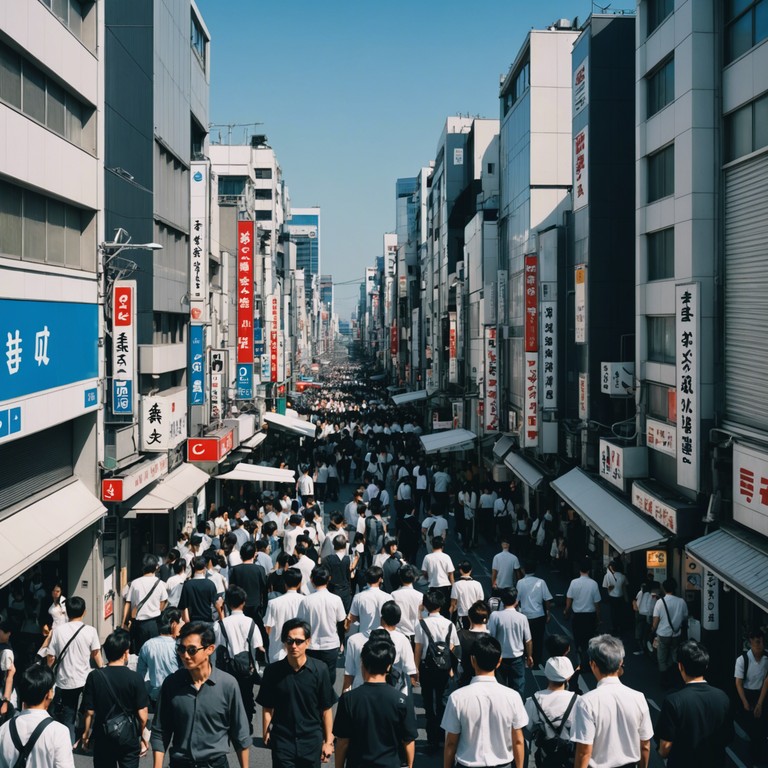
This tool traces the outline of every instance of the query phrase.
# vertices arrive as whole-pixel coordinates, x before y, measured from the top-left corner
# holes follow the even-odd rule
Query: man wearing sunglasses
[[[215,649],[215,633],[209,623],[189,623],[184,625],[179,634],[177,650],[183,667],[165,679],[161,689],[150,742],[153,750],[153,768],[162,768],[165,752],[169,750],[170,768],[228,768],[227,756],[230,741],[237,751],[240,768],[249,768],[250,729],[237,682],[234,677],[212,666],[211,656]]]
[[[282,625],[281,638],[288,656],[266,667],[256,701],[263,709],[263,729],[264,745],[273,751],[273,768],[314,768],[329,761],[333,751],[332,708],[337,698],[332,686],[327,665],[321,661],[307,656],[311,630],[307,623],[299,619],[290,619]]]

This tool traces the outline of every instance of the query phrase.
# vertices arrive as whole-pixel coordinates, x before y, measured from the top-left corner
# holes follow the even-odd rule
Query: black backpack
[[[219,625],[224,642],[218,649],[217,658],[217,667],[227,672],[239,680],[246,680],[255,678],[258,673],[258,667],[255,660],[252,642],[256,624],[252,620],[247,640],[247,649],[232,656],[229,650],[229,640],[222,620],[219,620]]]
[[[555,735],[548,739],[544,738],[544,731],[539,731],[534,739],[537,749],[534,758],[536,768],[567,768],[573,765],[574,751],[573,743],[560,737],[577,698],[578,694],[574,693],[568,706],[562,716],[559,725],[555,726],[542,710],[535,693],[532,697],[535,707],[547,725],[554,731]]]
[[[448,673],[452,668],[452,662],[450,644],[451,635],[453,630],[452,624],[448,629],[445,640],[435,640],[431,634],[428,627],[423,619],[419,621],[422,630],[426,635],[429,641],[426,652],[422,662],[426,671],[431,672]]]

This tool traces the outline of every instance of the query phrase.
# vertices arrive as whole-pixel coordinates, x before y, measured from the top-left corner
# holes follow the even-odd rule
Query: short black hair
[[[300,555],[305,555],[308,550],[307,544],[306,544],[301,541],[297,540],[297,541],[294,547],[294,553],[297,555],[302,554]]]
[[[480,600],[471,605],[468,610],[468,618],[472,624],[486,624],[490,615],[490,611],[488,606],[484,601]]]
[[[402,618],[402,611],[396,600],[389,600],[381,606],[381,621],[389,626],[396,626]]]
[[[237,585],[232,585],[227,588],[225,595],[225,603],[230,610],[236,609],[244,605],[247,599],[247,595],[244,589]]]
[[[193,572],[197,572],[205,570],[206,566],[206,558],[199,555],[192,558],[191,563],[192,568]]]
[[[567,654],[572,643],[566,635],[556,633],[547,636],[545,639],[545,646],[546,652],[548,657],[557,656],[563,656]]]
[[[240,552],[240,556],[243,561],[251,560],[255,556],[256,548],[253,542],[248,541],[241,545]]]
[[[154,574],[158,567],[159,562],[157,556],[153,554],[148,554],[143,555],[142,562],[142,575],[150,574]]]
[[[438,535],[432,538],[432,549],[442,549],[444,545],[444,541],[443,537]]]
[[[313,568],[310,575],[311,582],[316,586],[324,586],[328,584],[331,578],[330,570],[326,566],[318,565]]]
[[[158,621],[158,630],[160,635],[169,635],[172,630],[172,624],[176,623],[177,625],[181,620],[181,610],[174,607],[166,607],[161,614]]]
[[[285,643],[287,640],[290,632],[296,629],[300,629],[303,631],[305,639],[309,639],[311,635],[311,626],[306,622],[296,617],[285,622],[281,631],[281,642]]]
[[[525,573],[529,575],[534,573],[537,566],[537,562],[535,558],[527,558],[524,562],[524,569]]]
[[[54,688],[55,678],[52,669],[46,665],[34,664],[24,670],[15,678],[21,702],[29,707],[38,706],[43,702],[47,693]]]
[[[187,563],[185,559],[180,557],[175,561],[173,562],[172,567],[174,574],[178,575],[186,571],[187,567]]]
[[[361,661],[364,668],[372,675],[382,675],[388,672],[395,660],[396,654],[394,643],[390,640],[378,639],[371,638],[364,645],[361,652]]]
[[[500,596],[502,604],[506,607],[512,606],[517,602],[518,598],[518,590],[513,587],[509,587],[501,590]]]
[[[411,584],[415,581],[416,577],[416,573],[413,567],[409,565],[404,565],[398,570],[398,574],[401,584]]]
[[[383,576],[383,572],[381,567],[377,566],[370,566],[365,573],[365,579],[367,584],[374,584],[381,580]]]
[[[103,646],[105,656],[108,662],[114,662],[123,657],[130,647],[130,635],[128,631],[122,628],[116,628],[105,640]]]
[[[297,568],[290,567],[285,570],[283,574],[284,583],[287,588],[292,588],[299,587],[303,580],[303,574],[301,570]]]
[[[694,640],[688,640],[680,645],[678,652],[678,660],[682,666],[686,674],[691,677],[702,677],[706,672],[709,665],[710,657],[706,647],[702,644]]]
[[[423,602],[424,606],[429,613],[443,609],[445,605],[445,596],[443,592],[435,589],[431,589],[424,595]]]
[[[201,639],[201,644],[204,648],[215,644],[215,636],[212,624],[207,622],[191,622],[183,625],[178,638],[181,641],[192,635],[198,635]]]
[[[85,614],[86,608],[85,600],[79,596],[71,596],[66,603],[66,611],[68,619],[76,619],[81,617]]]
[[[501,658],[501,645],[497,639],[486,633],[479,633],[477,638],[472,645],[470,654],[475,660],[479,668],[485,672],[491,672],[496,669]]]
[[[662,584],[663,589],[665,593],[670,594],[674,593],[674,592],[677,587],[677,581],[673,578],[669,578],[664,580]]]
[[[348,539],[346,535],[342,534],[338,534],[332,539],[334,550],[339,550],[346,549],[348,543]]]
[[[267,538],[260,538],[254,542],[254,547],[257,552],[266,552],[267,548],[271,545]],[[241,557],[242,555],[242,547],[241,549]]]
[[[467,574],[472,571],[472,565],[467,559],[459,563],[459,571],[462,573]]]

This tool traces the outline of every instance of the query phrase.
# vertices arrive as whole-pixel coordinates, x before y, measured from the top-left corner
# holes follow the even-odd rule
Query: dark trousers
[[[339,657],[339,647],[328,650],[307,649],[307,655],[328,666],[330,682],[333,687],[336,677],[337,662]]]
[[[228,759],[226,754],[224,755],[220,755],[203,762],[195,762],[180,760],[170,759],[170,768],[228,768]]]
[[[438,745],[442,735],[440,724],[444,715],[446,699],[446,691],[450,678],[447,672],[439,673],[426,671],[422,664],[420,671],[420,679],[423,702],[425,711],[427,742],[431,745]]]
[[[597,626],[596,613],[593,612],[589,613],[573,613],[572,625],[575,647],[582,670],[589,670],[587,651],[587,645],[590,639],[596,635],[597,631]]]
[[[625,619],[626,601],[620,597],[609,597],[609,602],[612,627],[612,633],[617,637],[621,637],[625,627]]]
[[[754,764],[763,762],[763,755],[767,730],[766,723],[766,715],[764,712],[759,719],[754,717],[754,709],[759,698],[760,690],[755,690],[745,689],[744,693],[751,707],[751,711],[747,712],[743,710],[739,702],[742,716],[741,723],[749,739],[749,746],[751,762]]]
[[[273,768],[317,768],[320,764],[320,748],[318,748],[315,755],[297,755],[292,753],[279,751],[273,749],[272,754],[272,764]]]
[[[135,747],[118,751],[110,744],[99,737],[95,731],[93,745],[93,768],[138,768],[140,757],[140,744],[138,738]]]
[[[130,626],[131,638],[131,649],[133,653],[138,654],[146,641],[159,635],[158,621],[158,617],[142,620],[133,619]]]
[[[546,616],[529,619],[529,624],[532,640],[532,651],[534,662],[537,665],[543,662],[543,644],[546,627]]]
[[[450,585],[448,586],[430,588],[430,590],[434,589],[440,592],[444,595],[445,599],[444,606],[441,610],[441,615],[450,620],[450,596],[452,587]],[[438,639],[444,639],[443,637]],[[435,638],[436,640],[439,638]]]
[[[80,698],[83,688],[67,689],[57,688],[52,706],[54,719],[66,726],[69,730],[72,743],[74,744],[76,739],[75,730],[76,719],[79,706]]]
[[[525,701],[525,669],[524,656],[514,658],[502,658],[501,663],[496,672],[497,678],[500,683],[518,692]]]

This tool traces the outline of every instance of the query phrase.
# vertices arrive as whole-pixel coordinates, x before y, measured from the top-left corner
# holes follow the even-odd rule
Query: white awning
[[[224,474],[217,476],[217,479],[250,481],[251,482],[284,483],[289,483],[294,484],[296,480],[295,472],[293,470],[262,466],[244,463],[239,463],[230,471]]]
[[[427,390],[417,390],[394,395],[390,396],[392,401],[395,405],[403,405],[427,399]]]
[[[465,429],[454,429],[420,436],[420,439],[426,453],[429,454],[439,452],[450,452],[473,449],[476,435],[470,431]]]
[[[184,463],[156,484],[147,494],[133,504],[127,516],[132,517],[132,513],[143,514],[164,514],[182,505],[192,496],[198,493],[210,478],[207,473],[190,463]]]
[[[502,460],[516,444],[516,438],[509,435],[504,435],[493,445],[493,454],[496,459]]]
[[[544,475],[530,463],[518,453],[513,451],[507,454],[504,460],[504,464],[531,489],[536,490],[544,479]]]
[[[75,478],[73,482],[7,517],[0,522],[0,551],[4,555],[0,559],[0,587],[7,585],[33,565],[49,555],[102,517],[106,511],[105,506],[92,494],[81,480]]]
[[[250,438],[241,444],[241,448],[253,449],[259,446],[267,438],[267,434],[263,432],[258,432]]]
[[[620,553],[630,552],[655,546],[666,540],[668,533],[652,524],[648,518],[614,496],[579,468],[575,468],[563,476],[549,483],[555,492]]]
[[[306,437],[315,437],[315,425],[305,420],[290,416],[273,412],[267,412],[264,416],[264,420],[279,429],[283,429]]]

